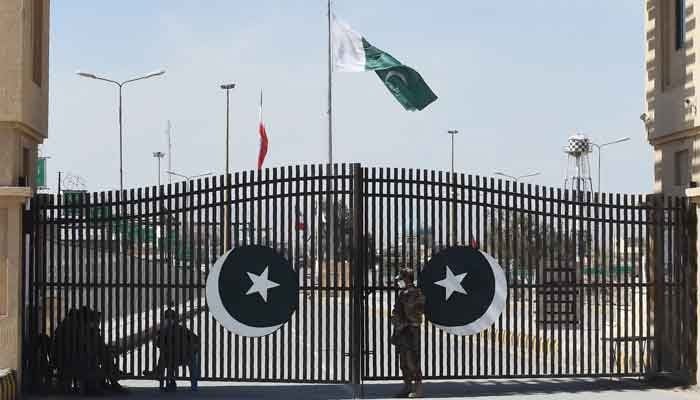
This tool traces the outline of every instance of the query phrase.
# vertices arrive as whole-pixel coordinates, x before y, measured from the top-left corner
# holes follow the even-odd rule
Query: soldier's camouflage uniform
[[[412,282],[405,288],[400,290],[398,297],[393,309],[391,319],[394,331],[392,342],[397,348],[399,355],[399,360],[405,385],[404,391],[409,391],[411,383],[415,380],[417,389],[419,389],[421,384],[422,376],[420,368],[420,327],[422,323],[425,303],[425,298],[420,289],[414,286]],[[412,281],[412,271],[402,272],[401,277],[406,277],[410,275],[410,281]]]

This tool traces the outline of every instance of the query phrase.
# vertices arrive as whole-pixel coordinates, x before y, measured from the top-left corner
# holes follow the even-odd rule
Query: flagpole
[[[328,78],[328,160],[329,166],[333,164],[333,153],[332,130],[332,64],[331,21],[331,0],[328,0],[327,4],[328,8]]]

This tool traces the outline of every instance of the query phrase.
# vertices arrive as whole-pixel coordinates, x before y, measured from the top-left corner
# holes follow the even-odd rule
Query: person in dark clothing
[[[79,309],[71,309],[66,316],[58,325],[54,332],[51,348],[51,358],[57,370],[59,383],[64,391],[69,391],[73,388],[79,389],[84,394],[101,394],[105,388],[120,391],[125,390],[118,382],[120,372],[117,365],[114,353],[105,342],[99,327],[101,313],[84,306]]]
[[[175,376],[176,371],[179,366],[186,366],[189,368],[191,385],[192,390],[197,390],[198,386],[200,357],[199,356],[199,337],[190,330],[179,324],[177,314],[173,309],[168,309],[163,313],[163,317],[160,329],[155,343],[160,352],[158,361],[156,366],[155,375],[158,377],[161,390],[173,391],[176,387]]]
[[[391,320],[393,327],[393,331],[390,342],[395,345],[399,356],[399,362],[404,382],[404,386],[399,396],[422,397],[422,375],[420,367],[420,328],[424,312],[425,298],[421,290],[414,285],[414,275],[412,269],[402,268],[395,280],[400,289],[397,300],[392,311]]]

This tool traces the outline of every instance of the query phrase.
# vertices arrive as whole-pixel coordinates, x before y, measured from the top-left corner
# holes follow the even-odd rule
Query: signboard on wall
[[[38,158],[36,168],[36,188],[46,188],[46,162],[47,158],[41,157],[43,158]]]

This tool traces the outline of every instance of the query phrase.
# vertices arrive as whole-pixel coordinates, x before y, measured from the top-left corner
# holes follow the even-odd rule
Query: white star
[[[461,283],[467,274],[466,272],[455,276],[449,266],[446,266],[446,274],[445,279],[435,282],[434,283],[445,288],[445,296],[446,302],[455,291],[466,295],[467,294]]]
[[[247,273],[253,283],[246,295],[257,293],[262,297],[265,302],[267,302],[267,298],[268,290],[275,287],[280,285],[268,279],[268,270],[269,266],[267,266],[262,273],[263,274],[257,275],[249,272]]]

